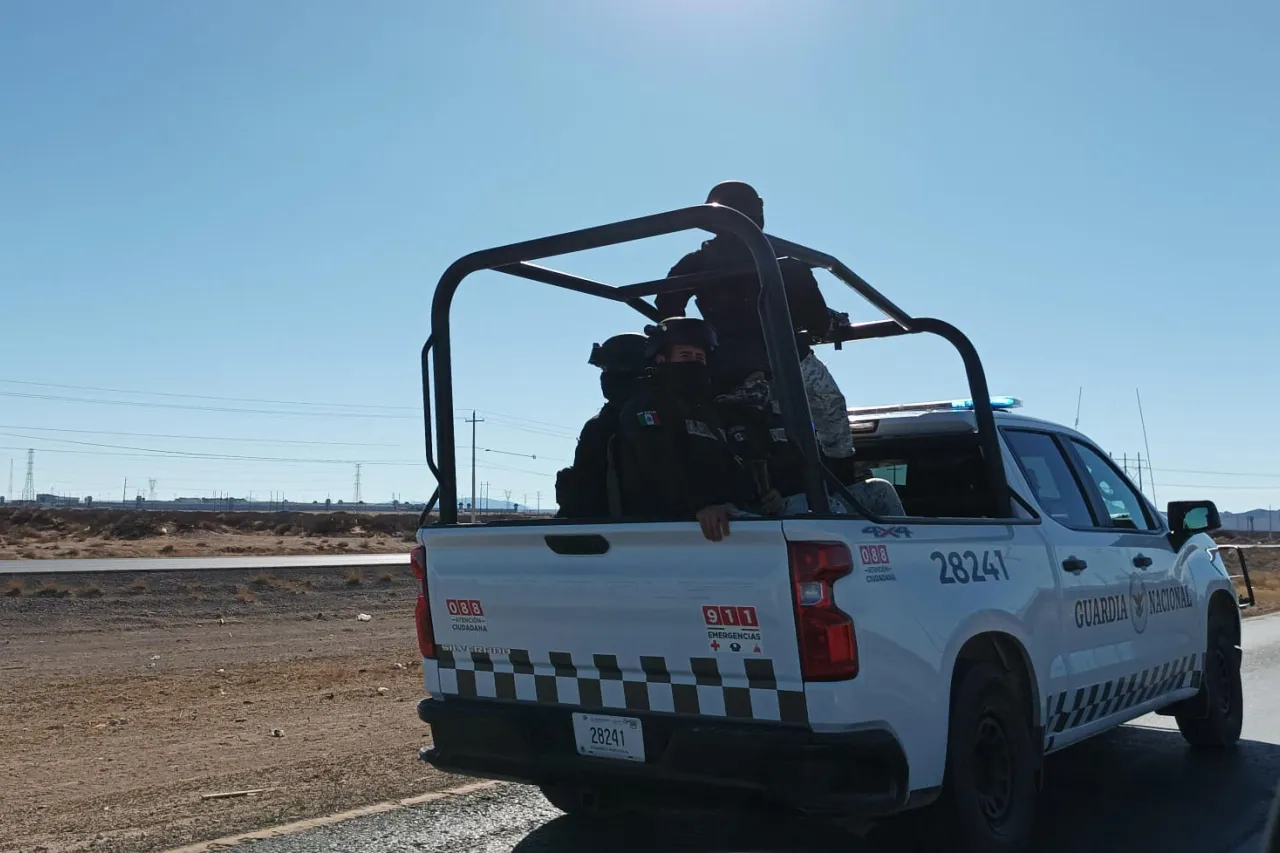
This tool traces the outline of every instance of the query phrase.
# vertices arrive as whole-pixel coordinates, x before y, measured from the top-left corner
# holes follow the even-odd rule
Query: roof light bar
[[[974,405],[971,399],[896,404],[880,406],[849,408],[848,413],[851,418],[886,414],[937,411],[971,411]],[[1017,398],[1006,396],[990,398],[990,406],[996,410],[1008,410],[1022,407],[1022,401]]]

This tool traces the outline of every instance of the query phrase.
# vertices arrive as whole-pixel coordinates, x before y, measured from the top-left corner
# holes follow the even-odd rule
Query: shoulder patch
[[[637,413],[637,418],[640,424],[648,426],[661,426],[660,418],[658,412],[651,410],[646,411],[641,411]]]
[[[769,432],[772,440],[776,442],[786,442],[788,439],[785,428],[771,428]]]

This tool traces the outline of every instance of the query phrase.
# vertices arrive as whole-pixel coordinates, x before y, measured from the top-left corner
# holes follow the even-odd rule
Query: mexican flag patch
[[[660,419],[658,413],[655,411],[642,411],[644,412],[639,412],[637,416],[640,423],[649,426],[660,426]]]

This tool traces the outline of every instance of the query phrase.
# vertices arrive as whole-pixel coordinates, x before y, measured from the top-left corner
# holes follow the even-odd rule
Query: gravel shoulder
[[[407,569],[399,574],[309,571],[178,573],[126,576],[56,576],[25,584],[23,595],[0,597],[0,810],[0,851],[149,851],[451,787],[467,781],[437,773],[416,760],[416,750],[430,738],[414,712],[422,687],[412,619],[415,584]],[[203,794],[261,788],[270,790],[249,796],[205,801]]]

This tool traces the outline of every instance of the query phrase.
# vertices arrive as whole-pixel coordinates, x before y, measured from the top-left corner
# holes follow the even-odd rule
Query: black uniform
[[[716,329],[720,346],[717,355],[717,375],[730,384],[758,370],[769,374],[769,365],[758,308],[760,289],[758,277],[754,271],[723,278],[688,291],[657,295],[656,306],[663,317],[684,315],[690,298],[695,296],[699,313]],[[833,319],[811,270],[799,261],[784,257],[779,263],[786,287],[791,318],[797,333],[797,344],[801,360],[809,353],[808,335],[824,336]],[[735,237],[717,237],[703,243],[699,249],[683,257],[667,274],[674,276],[717,270],[752,269],[754,265],[749,250]]]
[[[621,406],[631,394],[644,368],[648,338],[636,333],[625,333],[610,338],[602,344],[594,344],[588,363],[601,369],[600,384],[606,403],[596,416],[587,421],[580,433],[572,466],[559,470],[556,481],[557,517],[588,518],[605,518],[610,517],[608,457],[609,443],[616,433]]]
[[[621,404],[608,401],[596,415],[585,423],[579,436],[572,465],[558,472],[556,482],[557,517],[582,518],[604,518],[610,516],[607,486],[608,444],[617,431]]]
[[[784,496],[805,492],[804,461],[798,447],[789,439],[778,404],[768,398],[768,384],[762,381],[743,386],[738,393],[717,398],[715,405],[725,426],[731,445],[752,474],[757,489],[762,493],[772,488]],[[756,394],[751,394],[757,387],[762,390]]]
[[[698,511],[709,506],[731,504],[744,509],[756,500],[756,491],[746,469],[730,447],[722,423],[709,398],[704,402],[669,389],[660,368],[650,371],[621,410],[618,430],[623,504],[627,515],[692,521]]]

